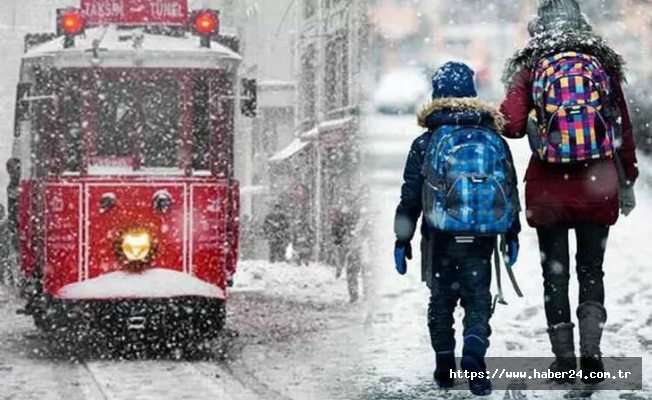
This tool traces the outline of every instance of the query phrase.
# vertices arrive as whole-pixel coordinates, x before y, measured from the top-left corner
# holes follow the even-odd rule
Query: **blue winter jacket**
[[[394,228],[397,240],[408,242],[413,238],[418,220],[422,213],[422,189],[425,177],[422,173],[425,154],[432,134],[437,128],[444,126],[486,126],[498,132],[502,131],[505,122],[503,117],[497,109],[476,98],[442,98],[436,99],[425,105],[417,114],[419,125],[428,130],[413,141],[407,160],[403,176],[404,182],[401,189],[401,199],[396,211]],[[434,236],[443,234],[430,229],[422,220],[421,233],[423,242],[432,244]],[[518,213],[508,235],[516,235],[521,231],[520,219]],[[429,261],[422,258],[423,280],[428,281],[426,272],[429,268]],[[433,243],[436,247],[436,239]]]

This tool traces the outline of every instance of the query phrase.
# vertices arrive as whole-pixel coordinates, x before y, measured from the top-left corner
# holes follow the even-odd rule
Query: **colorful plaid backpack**
[[[620,122],[616,115],[618,108],[613,106],[612,91],[609,77],[598,59],[592,56],[576,52],[564,52],[542,59],[535,68],[533,88],[534,109],[530,115],[528,127],[528,135],[533,152],[542,160],[551,163],[571,163],[594,159],[605,159],[613,156],[617,136],[615,126]]]
[[[504,140],[495,132],[487,127],[477,126],[443,126],[433,132],[424,158],[423,171],[424,179],[423,196],[423,208],[426,222],[432,228],[456,234],[474,236],[490,236],[506,233],[510,227],[519,209],[516,187],[517,183],[513,170],[510,153]]]

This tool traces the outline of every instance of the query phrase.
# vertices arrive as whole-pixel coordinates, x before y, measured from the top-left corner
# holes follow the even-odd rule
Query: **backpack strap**
[[[536,80],[533,85],[533,90],[538,85],[536,81],[541,80],[541,93],[533,92],[533,97],[537,119],[538,123],[543,123],[545,119],[546,89],[548,78],[545,71],[557,60],[553,54],[549,56],[540,58],[535,64],[534,69],[534,79]]]
[[[514,274],[512,268],[510,268],[505,262],[504,265],[513,288],[517,295],[517,296],[521,298],[524,297],[522,292],[517,282]],[[503,260],[507,260],[507,248],[503,246],[502,251]],[[503,243],[506,243],[505,236],[506,235],[501,236]]]
[[[618,175],[620,185],[623,186],[627,186],[627,179],[623,163],[617,151],[618,150],[614,150],[613,156],[615,163]]]
[[[494,249],[493,253],[494,259],[494,266],[496,275],[497,293],[494,298],[492,306],[492,314],[494,313],[497,303],[504,305],[509,304],[505,301],[503,292],[502,287],[501,277],[500,254],[498,246],[498,236],[496,236],[494,240]]]
[[[612,128],[614,131],[614,137],[617,139],[622,139],[622,123],[623,125],[622,117],[622,113],[618,105],[618,101],[616,92],[612,87],[610,91],[604,95],[604,101],[603,105],[605,108],[602,113],[607,120],[611,123]],[[607,73],[607,78],[611,81],[614,79]],[[613,86],[613,82],[610,82],[612,86]]]
[[[498,242],[498,236],[496,236],[494,243],[494,264],[496,276],[497,292],[493,300],[492,309],[492,316],[498,303],[504,305],[509,304],[505,301],[502,287],[500,253]],[[512,269],[505,264],[506,270],[511,283],[518,297],[522,298],[524,296],[517,282]],[[506,250],[502,251],[503,260],[506,260]],[[505,236],[501,235],[503,243],[505,243]]]

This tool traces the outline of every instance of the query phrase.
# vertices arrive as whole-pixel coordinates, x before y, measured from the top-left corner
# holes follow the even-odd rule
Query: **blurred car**
[[[420,105],[428,101],[430,96],[430,84],[428,76],[420,68],[403,68],[390,71],[382,76],[373,98],[373,104],[375,111],[384,114],[411,114],[415,112]]]
[[[361,170],[367,182],[373,187],[381,187],[399,190],[403,179],[403,171],[413,140],[423,133],[423,129],[418,126],[413,115],[398,116],[394,115],[376,115],[368,115],[361,125],[360,139],[362,144],[361,149]]]

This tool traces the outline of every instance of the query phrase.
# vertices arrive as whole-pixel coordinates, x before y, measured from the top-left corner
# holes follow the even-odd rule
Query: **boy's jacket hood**
[[[503,130],[505,123],[504,117],[496,107],[477,98],[441,98],[434,99],[421,107],[417,113],[417,117],[419,126],[432,130],[444,125],[481,125],[486,126],[498,132]]]

